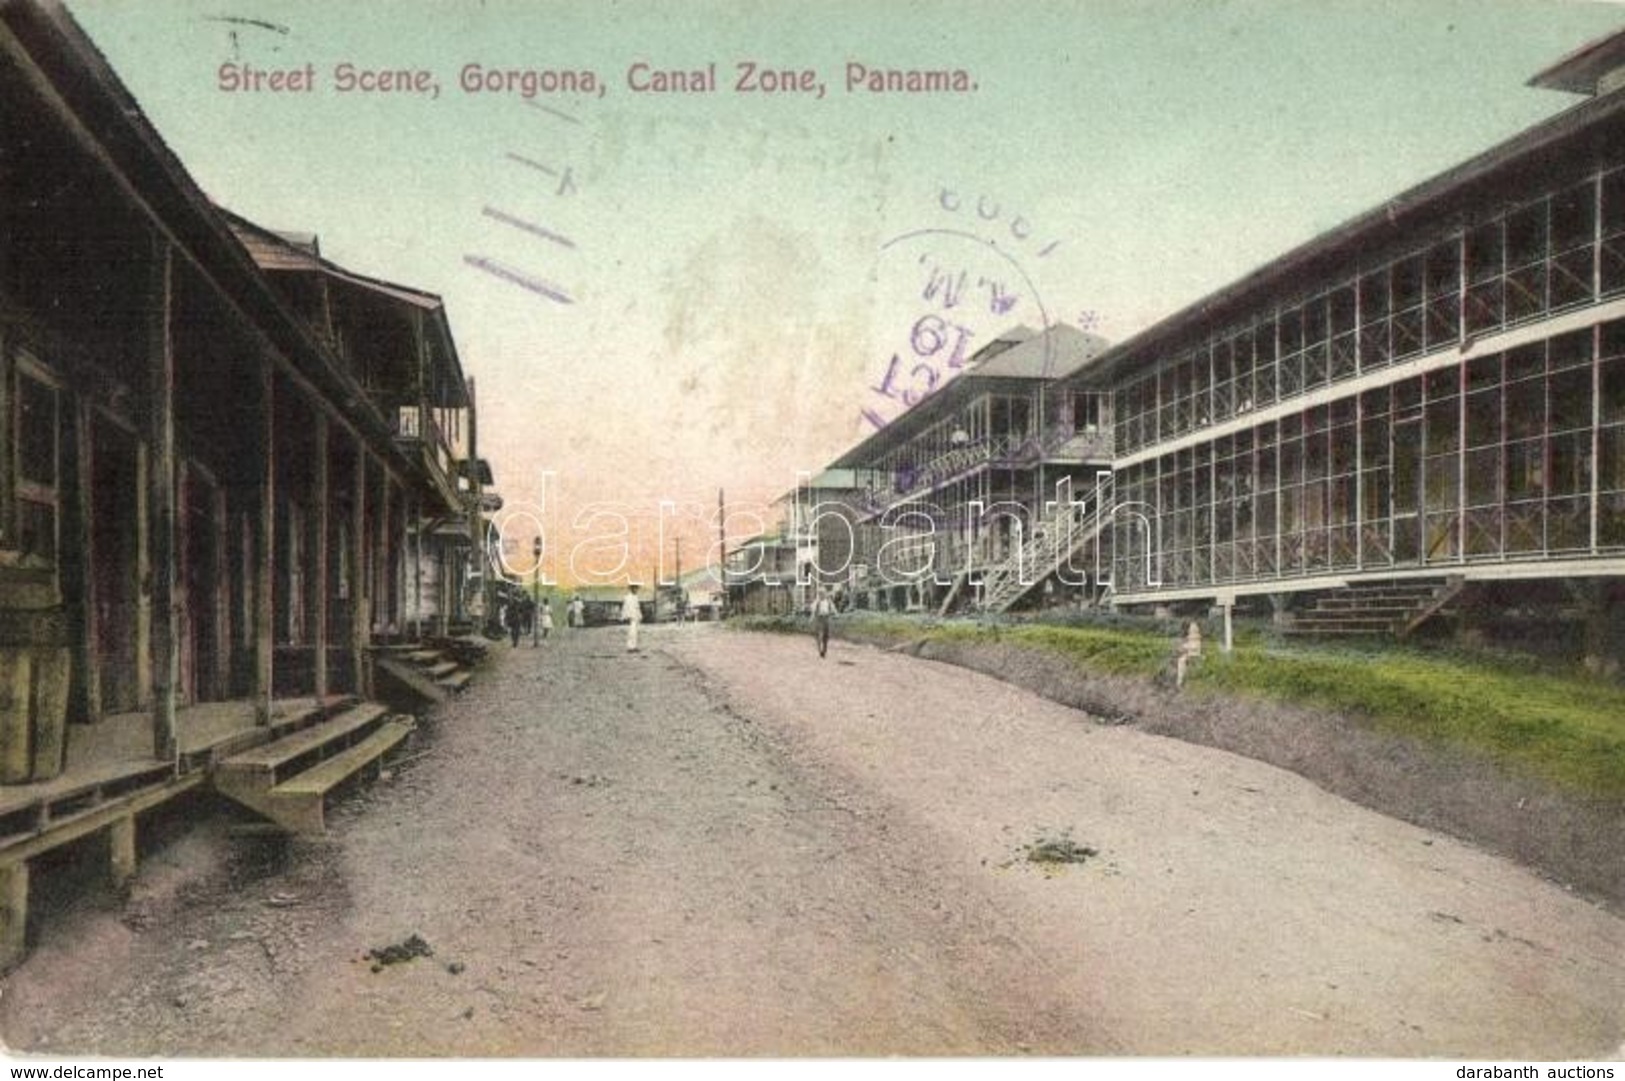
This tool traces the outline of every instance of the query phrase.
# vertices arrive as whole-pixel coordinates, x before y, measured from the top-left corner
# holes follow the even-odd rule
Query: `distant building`
[[[783,510],[783,534],[795,544],[795,577],[793,593],[797,608],[807,608],[820,588],[830,588],[845,597],[854,594],[867,575],[861,538],[870,514],[865,507],[870,494],[883,483],[883,479],[861,470],[832,468],[810,477],[776,500]]]
[[[849,500],[856,513],[857,537],[852,588],[857,604],[874,608],[944,610],[956,603],[974,603],[982,596],[990,573],[1019,556],[1057,495],[1057,484],[1068,480],[1076,494],[1091,496],[1098,472],[1111,469],[1111,393],[1095,387],[1060,389],[1060,379],[1091,367],[1108,347],[1105,340],[1063,324],[1037,332],[1019,327],[980,348],[957,378],[835,460],[832,466],[862,480]],[[1035,582],[1054,572],[1053,563],[1028,575]]]
[[[788,614],[797,610],[796,578],[798,549],[795,541],[780,531],[750,538],[729,548],[723,566],[727,595],[728,614]]]

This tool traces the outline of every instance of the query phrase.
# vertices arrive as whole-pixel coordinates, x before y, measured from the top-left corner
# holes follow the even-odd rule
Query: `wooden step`
[[[385,754],[410,736],[415,727],[409,720],[392,719],[385,722],[367,738],[272,788],[268,794],[266,814],[274,821],[295,833],[319,834],[325,831],[324,799],[328,792],[369,765],[381,759]]]
[[[460,672],[436,681],[438,686],[455,693],[464,690],[471,678],[471,673],[465,672]]]
[[[424,668],[427,675],[433,679],[438,680],[448,677],[457,671],[459,666],[453,661],[444,661]]]
[[[1416,610],[1421,602],[1398,602],[1386,601],[1375,603],[1368,602],[1323,600],[1305,611],[1317,614],[1323,614],[1335,616],[1347,613],[1358,614],[1367,614],[1390,613],[1397,617]]]
[[[1372,629],[1341,627],[1317,627],[1303,628],[1291,627],[1282,629],[1286,636],[1320,637],[1362,637],[1366,638],[1391,635],[1394,629],[1390,626],[1379,629]]]
[[[377,722],[387,714],[387,707],[378,703],[362,703],[326,720],[272,742],[232,756],[219,763],[217,772],[272,774],[289,763]]]
[[[404,689],[419,702],[432,704],[445,701],[445,690],[423,669],[393,658],[379,657],[376,667],[378,675],[393,681],[394,689]]]
[[[420,666],[426,666],[438,662],[441,654],[435,650],[418,649],[407,653],[406,656],[409,661]]]

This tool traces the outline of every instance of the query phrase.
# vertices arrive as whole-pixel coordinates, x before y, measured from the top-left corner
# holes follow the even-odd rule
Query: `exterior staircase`
[[[1298,636],[1329,637],[1389,636],[1404,638],[1434,616],[1445,610],[1464,586],[1464,578],[1453,576],[1445,579],[1409,579],[1356,583],[1320,596],[1312,607],[1296,615],[1284,632]]]
[[[455,642],[432,645],[387,647],[376,655],[376,665],[379,673],[403,686],[416,698],[432,703],[443,702],[451,695],[461,692],[471,680],[469,650],[474,647]]]
[[[1109,513],[1102,514],[1100,505],[1070,501],[1058,506],[1037,524],[1018,550],[1005,560],[986,571],[983,583],[982,609],[989,613],[1004,613],[1032,589],[1056,571],[1066,559],[1099,534],[1110,517]]]
[[[369,767],[380,769],[383,756],[410,737],[416,725],[411,716],[391,714],[386,705],[347,698],[335,700],[331,707],[314,715],[313,723],[286,732],[276,739],[215,762],[211,778],[218,792],[254,810],[291,833],[320,834],[324,831],[324,798],[335,786]]]

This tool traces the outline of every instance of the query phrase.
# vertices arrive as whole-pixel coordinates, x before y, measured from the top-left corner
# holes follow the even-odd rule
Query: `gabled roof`
[[[1526,85],[1533,87],[1593,95],[1620,88],[1625,82],[1621,77],[1625,64],[1625,28],[1582,46],[1532,77]]]
[[[1022,326],[1002,335],[972,357],[961,374],[920,401],[883,428],[847,450],[830,465],[836,469],[862,469],[870,466],[886,451],[901,444],[948,415],[979,394],[1004,387],[1020,391],[1085,370],[1111,349],[1108,340],[1062,323],[1036,333]]]
[[[221,216],[155,128],[100,51],[61,3],[0,0],[0,46],[26,76],[45,88],[38,99],[129,196],[132,213],[141,215],[182,257],[192,261],[263,339],[269,358],[306,378],[340,420],[377,446],[397,455],[387,420],[366,401],[357,383],[332,363],[330,355],[276,293]],[[8,99],[4,108],[20,107]]]
[[[267,271],[299,271],[323,274],[331,279],[387,297],[430,314],[440,330],[445,354],[451,366],[450,385],[454,393],[445,404],[454,407],[467,407],[465,378],[442,297],[429,292],[349,270],[321,256],[317,234],[273,230],[257,224],[217,204],[217,209],[258,266]]]
[[[1071,374],[1105,351],[1111,343],[1100,336],[1084,332],[1066,324],[1057,324],[977,363],[963,374],[986,378],[1052,379]]]

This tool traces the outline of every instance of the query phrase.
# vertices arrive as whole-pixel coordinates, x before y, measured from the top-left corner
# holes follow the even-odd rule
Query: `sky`
[[[388,0],[364,5],[294,0],[72,0],[67,4],[203,190],[217,202],[269,228],[317,233],[324,255],[347,268],[441,294],[479,405],[479,453],[493,464],[517,572],[528,573],[531,534],[546,531],[543,571],[553,580],[604,583],[673,573],[682,536],[684,571],[714,556],[718,489],[725,491],[730,542],[774,523],[771,501],[956,374],[956,362],[1010,327],[1070,323],[1119,342],[1323,231],[1580,100],[1524,83],[1559,57],[1625,24],[1625,5],[1547,0],[1297,0],[1168,0],[1014,4],[961,0],[554,2]],[[870,90],[873,73],[936,74],[948,90]],[[424,89],[345,89],[345,73],[403,73]]]

